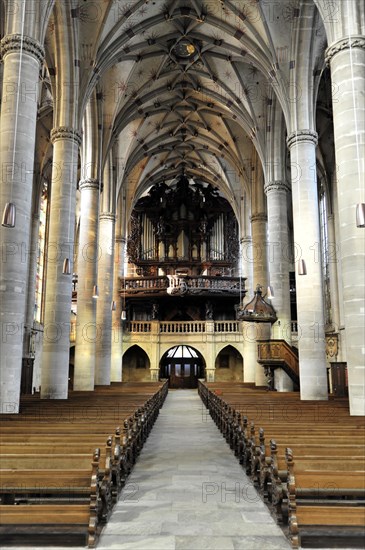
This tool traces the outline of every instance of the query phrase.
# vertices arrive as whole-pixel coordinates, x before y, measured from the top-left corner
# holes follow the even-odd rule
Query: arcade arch
[[[133,345],[124,353],[123,358],[123,382],[145,382],[150,381],[150,362],[149,358],[147,354],[141,347],[137,345]]]
[[[240,352],[232,345],[227,345],[218,353],[215,362],[215,382],[224,382],[228,381],[243,382],[244,378],[244,359]]]
[[[170,388],[179,389],[196,388],[198,384],[198,379],[204,377],[205,363],[203,356],[193,347],[185,345],[179,345],[171,348],[164,353],[160,362],[160,378],[168,378]]]

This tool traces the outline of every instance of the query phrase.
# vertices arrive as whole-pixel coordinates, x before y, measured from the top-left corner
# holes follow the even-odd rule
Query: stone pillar
[[[257,350],[255,328],[255,323],[242,322],[243,337],[244,345],[244,374],[243,381],[249,383],[254,383],[255,381],[257,357]],[[253,295],[254,290],[253,279],[253,255],[252,240],[251,236],[246,236],[241,239],[241,267],[243,276],[247,278],[245,286],[246,288],[246,298],[243,302],[247,302]]]
[[[340,313],[338,289],[338,254],[335,232],[335,224],[334,215],[330,214],[327,219],[328,235],[328,243],[329,247],[328,254],[328,261],[330,289],[331,308],[332,318],[332,328],[334,332],[338,333],[340,325]]]
[[[365,37],[353,35],[337,41],[327,49],[326,60],[330,67],[334,93],[333,100],[333,114],[337,179],[340,255],[346,339],[346,356],[348,371],[350,410],[351,415],[364,415],[365,409],[365,349],[364,345],[365,323],[364,307],[365,299],[365,283],[364,266],[365,262],[364,229],[356,227],[355,212],[356,204],[365,202],[364,188],[365,172],[365,146]]]
[[[253,252],[254,256],[253,271],[254,288],[258,284],[262,285],[264,296],[268,285],[268,266],[267,243],[267,217],[266,213],[257,213],[251,216]],[[253,323],[256,340],[266,340],[270,339],[270,335],[271,327],[270,323]],[[257,386],[266,386],[267,384],[263,366],[257,363],[257,345],[256,348],[256,359],[255,382]],[[253,298],[250,295],[249,299]]]
[[[48,239],[46,255],[46,282],[42,371],[41,398],[62,399],[67,398],[68,392],[69,359],[70,341],[70,315],[72,299],[72,281],[71,276],[63,273],[63,262],[66,257],[70,259],[71,274],[73,270],[74,238],[76,181],[78,158],[78,148],[81,142],[81,137],[76,129],[69,127],[60,127],[52,129],[51,140],[54,145]]]
[[[1,42],[1,51],[3,63],[2,98],[0,124],[0,161],[1,171],[0,210],[1,216],[6,203],[11,202],[16,205],[16,224],[14,228],[0,227],[0,244],[2,252],[0,272],[0,328],[2,333],[0,366],[1,388],[1,413],[17,413],[19,409],[20,388],[22,364],[22,336],[26,313],[27,299],[27,281],[29,265],[29,256],[26,249],[29,242],[34,161],[34,156],[37,110],[39,69],[44,57],[43,46],[31,37],[12,34],[4,37]]]
[[[97,314],[96,318],[97,330],[96,356],[95,375],[95,385],[110,385],[111,377],[111,356],[112,334],[112,314],[111,305],[113,298],[114,249],[115,215],[111,213],[102,213],[99,218],[99,232],[100,256],[98,270],[98,279],[99,297],[97,301]]]
[[[111,381],[119,382],[122,381],[122,366],[123,344],[123,333],[121,320],[122,308],[122,300],[120,294],[120,278],[122,278],[124,274],[124,265],[125,239],[121,237],[115,239],[114,266],[113,301],[114,300],[116,304],[116,310],[112,312],[112,347],[111,370]]]
[[[321,259],[319,252],[320,235],[319,222],[317,179],[316,172],[316,154],[317,134],[310,130],[294,131],[288,138],[287,142],[291,155],[292,193],[294,226],[295,262],[302,259],[306,262],[307,275],[298,275],[298,268],[296,272],[296,284],[298,319],[298,328],[300,335],[298,342],[300,370],[300,391],[302,400],[324,400],[328,398],[325,346]]]
[[[214,325],[214,321],[206,321],[206,358],[205,356],[206,364],[206,382],[215,382],[215,363],[216,355],[215,342]]]
[[[90,390],[94,389],[96,338],[99,332],[96,328],[96,300],[92,297],[93,287],[97,282],[97,265],[99,252],[98,245],[98,222],[99,200],[99,180],[92,178],[88,178],[81,181],[79,185],[80,195],[80,219],[78,253],[77,270],[78,277],[77,294],[77,313],[74,382],[73,386],[75,390]]]
[[[287,197],[290,189],[286,182],[277,180],[268,182],[265,186],[265,190],[267,198],[268,222],[269,241],[268,244],[268,254],[270,278],[270,284],[273,288],[275,297],[272,304],[277,314],[278,320],[271,326],[271,337],[274,339],[284,339],[291,345],[291,321],[290,298],[289,271],[289,247],[287,213]],[[280,391],[293,391],[293,383],[286,373],[281,369],[275,369],[274,375],[275,379],[275,388]]]
[[[29,243],[29,270],[28,275],[27,298],[27,302],[25,322],[25,334],[23,352],[24,357],[29,357],[29,348],[28,344],[29,338],[26,338],[26,335],[30,336],[30,334],[34,319],[35,301],[36,279],[37,268],[38,250],[39,230],[40,218],[38,213],[32,215],[31,233]]]

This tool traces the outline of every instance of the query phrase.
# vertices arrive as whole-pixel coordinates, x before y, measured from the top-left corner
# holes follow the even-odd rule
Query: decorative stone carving
[[[100,186],[99,180],[92,178],[87,178],[83,180],[80,180],[79,185],[79,189],[80,191],[87,190],[99,190]]]
[[[291,133],[287,138],[287,145],[290,150],[295,144],[307,142],[316,145],[318,144],[318,136],[317,132],[307,129],[298,130]]]
[[[365,38],[362,36],[349,36],[351,37],[346,37],[339,40],[327,48],[325,55],[325,61],[328,67],[332,59],[336,54],[347,49],[358,48],[365,49]]]
[[[265,366],[264,369],[264,373],[266,378],[267,384],[267,390],[270,391],[275,391],[274,380],[274,370],[273,368],[269,366]]]
[[[68,139],[74,141],[80,146],[82,141],[81,134],[75,129],[71,127],[59,127],[51,129],[51,139],[52,145],[58,140]]]
[[[1,40],[0,53],[3,58],[10,53],[19,53],[21,51],[32,56],[41,64],[43,63],[45,55],[44,49],[41,43],[31,37],[18,34],[11,34],[6,36]]]
[[[330,335],[326,335],[326,354],[328,358],[332,358],[337,357],[338,353],[338,335],[336,334],[332,334]]]
[[[278,180],[274,180],[276,181],[270,181],[265,184],[264,189],[265,193],[267,194],[271,192],[279,192],[288,193],[290,190],[290,186],[287,182]]]

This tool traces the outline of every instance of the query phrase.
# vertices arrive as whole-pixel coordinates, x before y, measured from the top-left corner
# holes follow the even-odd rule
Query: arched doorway
[[[241,354],[237,349],[230,345],[228,345],[222,349],[217,356],[215,363],[215,382],[242,382],[244,378],[243,375],[243,358]]]
[[[123,358],[123,382],[141,382],[150,381],[150,361],[146,353],[142,348],[137,345],[133,345],[124,353]]]
[[[180,345],[169,349],[163,356],[160,362],[160,378],[167,378],[169,381],[169,388],[181,389],[196,388],[198,384],[198,379],[204,377],[204,371],[205,367],[204,360],[200,353],[192,347],[184,345]]]

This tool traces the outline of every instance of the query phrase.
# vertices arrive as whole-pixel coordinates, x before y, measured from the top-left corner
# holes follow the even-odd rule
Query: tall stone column
[[[333,115],[337,177],[340,255],[346,339],[346,357],[348,372],[350,411],[351,415],[365,415],[365,349],[364,345],[365,323],[364,307],[365,299],[365,266],[364,229],[356,227],[355,210],[357,203],[365,203],[364,185],[365,175],[365,51],[365,37],[353,34],[337,41],[327,49],[326,60],[330,67],[333,86]]]
[[[316,155],[317,133],[306,129],[293,132],[287,139],[287,143],[291,156],[292,192],[294,227],[295,261],[302,259],[306,262],[307,275],[299,275],[296,269],[296,286],[298,317],[298,328],[300,332],[300,337],[298,341],[300,372],[300,391],[302,400],[324,400],[328,398],[325,346],[321,259],[319,251],[320,236],[316,166]]]
[[[206,357],[205,355],[206,362],[205,377],[207,382],[215,382],[215,369],[216,349],[215,342],[214,325],[214,321],[206,321]]]
[[[244,345],[244,382],[249,383],[254,383],[256,374],[257,352],[255,325],[254,323],[242,322],[242,326]],[[251,236],[245,236],[240,240],[241,248],[241,264],[242,274],[246,279],[246,298],[244,299],[244,303],[248,301],[253,295],[254,290],[253,277],[253,259],[254,257],[252,245],[252,240]]]
[[[37,261],[38,257],[38,246],[39,232],[40,218],[38,213],[32,215],[31,233],[29,241],[29,266],[27,292],[27,300],[24,332],[23,353],[23,357],[29,357],[29,346],[34,317],[35,296],[36,286]]]
[[[268,255],[270,278],[270,284],[274,290],[274,296],[273,305],[278,317],[277,322],[271,327],[271,334],[274,339],[281,339],[286,340],[290,345],[291,341],[291,321],[290,298],[289,269],[289,247],[287,213],[287,197],[290,189],[286,182],[276,180],[268,182],[265,186],[265,190],[267,198],[268,222],[268,231],[269,235],[268,248]],[[274,374],[275,376],[275,388],[280,391],[290,391],[294,388],[290,379],[282,369],[276,369]]]
[[[327,219],[328,233],[328,241],[329,247],[328,254],[329,258],[328,259],[330,291],[332,322],[332,328],[334,332],[338,333],[340,325],[340,313],[338,289],[338,256],[336,243],[334,214],[330,214]]]
[[[1,215],[7,202],[15,203],[16,209],[16,224],[14,228],[0,228],[0,244],[2,252],[0,262],[0,327],[2,336],[0,367],[1,381],[0,392],[2,413],[17,413],[19,409],[20,388],[22,364],[22,334],[26,313],[29,258],[26,248],[29,242],[34,161],[35,136],[36,132],[39,69],[44,57],[44,47],[35,39],[17,34],[12,34],[4,37],[1,42],[1,50],[3,61],[2,99],[0,123],[0,160],[1,172],[0,209]]]
[[[99,296],[97,306],[97,314],[96,318],[97,326],[96,358],[95,373],[95,385],[110,385],[111,377],[111,357],[112,335],[112,314],[111,305],[113,298],[114,245],[115,223],[115,215],[109,212],[103,212],[99,218],[99,232],[100,256],[98,270],[98,278]]]
[[[96,329],[96,301],[92,296],[93,286],[97,284],[97,268],[99,252],[98,245],[98,222],[99,200],[99,180],[92,178],[88,178],[81,181],[79,185],[80,195],[80,220],[77,271],[78,276],[77,297],[77,314],[74,383],[74,390],[92,390],[94,386],[96,340],[98,333]]]
[[[44,325],[44,339],[42,365],[41,398],[62,399],[67,398],[68,390],[70,339],[70,315],[72,299],[72,283],[71,276],[63,273],[63,260],[68,257],[70,261],[71,274],[73,269],[76,179],[78,159],[78,148],[81,142],[80,136],[77,130],[71,127],[59,127],[53,129],[51,133],[51,139],[54,146],[53,155],[53,162],[47,255],[45,306]]]
[[[268,265],[267,242],[267,217],[266,213],[256,213],[251,216],[253,250],[254,256],[253,271],[254,289],[258,283],[262,286],[264,296],[268,285]],[[270,338],[271,325],[268,323],[253,323],[256,336],[256,340],[266,340]],[[263,366],[257,363],[257,348],[256,351],[256,363],[255,382],[257,386],[266,386],[267,384]]]
[[[120,294],[120,279],[124,274],[124,264],[125,240],[122,236],[115,239],[114,266],[113,300],[116,304],[116,310],[112,312],[112,348],[111,371],[111,381],[119,382],[122,381],[122,367],[123,345],[123,333],[121,320],[122,308],[122,302]]]

